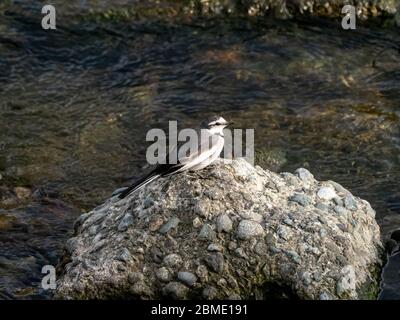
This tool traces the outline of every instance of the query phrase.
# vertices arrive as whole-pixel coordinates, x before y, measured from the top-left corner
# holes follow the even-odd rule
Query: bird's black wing
[[[118,197],[121,199],[125,198],[126,196],[142,187],[156,179],[163,176],[171,174],[178,170],[182,167],[182,165],[178,163],[179,164],[163,164],[159,165],[153,170],[148,174],[134,182],[133,184],[126,189],[121,192]]]

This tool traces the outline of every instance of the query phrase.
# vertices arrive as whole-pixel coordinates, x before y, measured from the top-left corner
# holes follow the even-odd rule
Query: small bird
[[[192,145],[192,148],[187,148],[192,151],[190,154],[178,155],[177,163],[173,164],[169,163],[168,159],[173,158],[168,154],[167,163],[158,165],[157,167],[144,177],[140,178],[130,186],[119,193],[118,197],[122,199],[156,179],[187,171],[195,171],[203,169],[215,161],[219,156],[224,146],[224,138],[223,129],[232,123],[227,122],[222,116],[213,116],[201,124],[202,134],[199,134],[200,140],[200,144],[195,141],[189,143],[196,143],[196,145]],[[177,152],[175,147],[171,152]]]

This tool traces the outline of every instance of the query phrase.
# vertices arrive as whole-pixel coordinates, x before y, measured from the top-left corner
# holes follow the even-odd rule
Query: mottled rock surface
[[[204,299],[251,298],[260,299],[294,297],[302,299],[348,299],[375,298],[378,290],[378,273],[382,248],[379,229],[374,217],[375,213],[367,202],[354,196],[340,185],[332,181],[319,182],[305,169],[297,170],[295,174],[287,173],[279,174],[248,164],[243,158],[230,163],[221,161],[197,173],[183,174],[160,180],[120,201],[115,197],[80,217],[76,223],[74,237],[68,241],[65,255],[60,265],[56,297],[72,299],[138,298],[142,299],[167,298],[181,299],[200,298]]]
[[[399,4],[398,0],[364,0],[360,1],[352,0],[248,0],[244,1],[226,0],[192,0],[188,2],[192,11],[199,11],[204,14],[210,13],[215,14],[219,14],[224,13],[228,14],[239,13],[246,14],[250,16],[271,15],[280,18],[290,18],[294,16],[304,15],[308,15],[330,17],[343,17],[341,10],[346,5],[353,5],[355,8],[355,12],[358,18],[365,19],[385,15],[395,14],[399,8]]]
[[[341,11],[345,5],[353,5],[357,19],[357,24],[361,22],[365,25],[369,22],[380,21],[392,21],[389,23],[399,26],[399,18],[400,4],[399,0],[282,0],[189,0],[185,1],[167,0],[137,0],[133,3],[128,3],[124,5],[110,6],[106,9],[93,11],[86,13],[85,19],[93,19],[103,21],[113,20],[114,21],[126,21],[132,19],[171,19],[176,18],[207,17],[272,17],[280,19],[287,19],[296,18],[307,19],[311,17],[334,19],[339,21],[346,15]],[[69,10],[63,10],[62,14]]]

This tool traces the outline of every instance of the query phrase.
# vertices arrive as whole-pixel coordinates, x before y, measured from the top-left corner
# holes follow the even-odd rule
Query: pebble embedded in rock
[[[222,190],[215,188],[207,190],[204,193],[204,195],[213,200],[218,200],[223,198],[223,194]]]
[[[330,200],[336,197],[337,197],[337,195],[335,191],[332,187],[322,187],[318,190],[317,195],[320,199],[326,200]]]
[[[218,216],[217,220],[216,221],[217,230],[219,233],[222,232],[229,232],[232,230],[233,224],[230,218],[225,214]]]
[[[183,284],[178,282],[169,282],[163,289],[163,295],[175,299],[182,299],[186,298],[186,296],[189,290],[190,289]]]
[[[215,252],[217,253],[213,253],[207,254],[207,255],[204,260],[207,266],[213,271],[217,273],[221,273],[223,271],[224,265],[224,259],[223,255],[219,252]]]
[[[333,198],[334,203],[339,206],[343,206],[344,205],[342,199],[340,197],[337,197]]]
[[[132,215],[129,213],[127,213],[123,218],[117,227],[118,231],[126,231],[130,225],[132,225],[134,220]]]
[[[180,222],[180,219],[176,217],[172,217],[167,223],[162,226],[159,230],[160,233],[165,234],[167,233],[172,229],[178,228],[177,227]]]
[[[155,215],[150,219],[149,224],[149,230],[152,231],[156,231],[160,228],[164,221],[162,216],[160,215]]]
[[[232,288],[238,288],[238,283],[233,275],[228,275],[227,277],[227,281],[228,285]]]
[[[99,227],[99,225],[92,225],[88,230],[89,235],[94,236],[97,234]]]
[[[215,232],[209,224],[204,224],[204,225],[200,231],[198,237],[202,240],[207,240],[212,241],[215,237]]]
[[[93,244],[94,242],[95,246],[98,246],[100,242],[104,244],[105,242],[104,235],[102,233],[98,233],[93,239]]]
[[[126,262],[130,261],[132,257],[128,249],[127,248],[123,248],[120,253],[118,257],[118,260],[123,261],[121,262]]]
[[[366,210],[366,212],[370,217],[375,218],[376,212],[368,203]]]
[[[202,224],[201,220],[197,217],[195,218],[194,218],[192,223],[194,228],[199,228]]]
[[[254,247],[254,251],[256,254],[265,256],[266,255],[268,250],[268,245],[264,242],[266,241],[260,240],[262,241],[257,242],[256,246]]]
[[[329,294],[325,292],[324,292],[320,294],[319,299],[320,300],[333,300],[332,296]]]
[[[133,273],[129,273],[128,278],[128,282],[130,283],[143,282],[144,280],[144,275],[142,273],[138,272],[131,272]]]
[[[196,283],[197,279],[197,278],[194,274],[190,272],[182,271],[183,272],[178,272],[178,279],[190,287],[191,287]]]
[[[301,262],[301,259],[297,252],[296,252],[292,250],[287,250],[286,253],[292,260],[298,264],[302,263]]]
[[[348,227],[345,225],[341,223],[340,223],[336,225],[338,226],[337,227],[342,231],[346,233],[349,232]]]
[[[311,274],[310,272],[306,271],[302,273],[301,278],[303,282],[306,286],[310,285],[312,283]]]
[[[340,262],[341,265],[346,265],[347,262],[348,264],[348,262],[345,256],[344,256],[340,254],[335,258]]]
[[[164,257],[163,262],[166,266],[173,268],[179,266],[181,263],[182,265],[182,258],[177,254],[172,253]]]
[[[317,218],[320,223],[323,224],[327,224],[328,220],[324,217],[322,216],[318,216],[318,218]]]
[[[316,247],[310,247],[310,252],[314,253],[316,255],[320,255],[321,251]]]
[[[290,201],[295,202],[303,206],[306,206],[310,204],[311,202],[310,198],[308,196],[301,194],[297,193],[293,195],[289,198]]]
[[[319,202],[315,204],[315,207],[319,209],[319,210],[326,211],[326,212],[329,211],[329,207],[327,205],[320,202]]]
[[[236,255],[242,258],[247,259],[248,257],[245,253],[243,249],[243,248],[240,247],[236,249],[235,252]]]
[[[213,244],[211,244],[207,247],[207,251],[223,252],[221,251],[223,251],[223,247],[222,245],[211,243]]]
[[[140,281],[138,282],[137,282],[133,285],[131,290],[133,294],[141,297],[150,296],[151,296],[152,292],[152,291],[144,282]]]
[[[207,281],[208,275],[208,271],[206,266],[201,264],[201,265],[198,266],[196,270],[196,274],[202,282],[203,281]]]
[[[284,178],[288,185],[295,186],[296,186],[298,182],[299,182],[297,177],[291,173],[287,172],[283,172],[279,174]]]
[[[144,254],[144,249],[141,247],[139,247],[135,249],[134,252],[140,254]],[[120,239],[119,241],[121,241]]]
[[[289,226],[293,226],[294,224],[293,220],[289,218],[285,218],[283,221],[283,223],[284,223]]]
[[[217,284],[221,287],[225,287],[227,286],[227,282],[224,278],[220,278],[217,282]]]
[[[334,187],[337,192],[344,194],[350,194],[350,192],[341,185],[338,183],[334,181],[329,180],[328,182],[327,180],[328,183]]]
[[[207,287],[203,289],[202,296],[204,299],[211,300],[216,298],[218,294],[218,292],[216,288],[211,286],[207,286]]]
[[[161,263],[163,260],[163,254],[161,250],[158,247],[154,246],[149,250],[149,253],[153,261],[157,263]]]
[[[337,204],[334,208],[334,210],[337,214],[344,215],[347,213],[346,209],[340,206],[337,206]]]
[[[287,241],[288,240],[290,239],[290,235],[291,233],[290,228],[286,227],[287,226],[280,225],[277,229],[277,233],[279,236],[281,238]]]
[[[240,212],[239,214],[243,219],[250,220],[260,223],[264,220],[263,219],[262,215],[259,214],[255,212],[242,211],[244,212]]]
[[[314,272],[312,276],[314,280],[318,282],[321,281],[323,276],[321,271],[318,271]]]
[[[158,279],[163,282],[167,282],[170,281],[171,277],[171,275],[167,268],[166,267],[162,267],[156,270],[156,275],[157,279]]]
[[[341,277],[337,283],[337,291],[338,295],[342,295],[342,294],[346,293],[350,295],[353,295],[356,288],[356,277],[354,269],[354,267],[350,265],[347,265],[341,269]]]
[[[357,205],[355,200],[352,195],[347,195],[344,199],[344,206],[348,209],[352,211],[358,210],[357,209]]]
[[[241,300],[241,296],[235,293],[231,294],[228,298],[228,300]]]
[[[228,244],[228,249],[231,251],[235,250],[237,247],[237,243],[233,241],[230,241]]]
[[[314,181],[315,180],[314,177],[307,169],[303,168],[298,168],[295,172],[296,175],[304,182],[309,183]]]
[[[143,203],[143,208],[145,209],[149,208],[154,205],[154,202],[152,198],[148,196],[148,198],[147,196]]]
[[[237,230],[237,236],[241,239],[249,239],[253,237],[259,236],[263,234],[264,234],[264,230],[262,226],[258,223],[254,221],[248,220],[242,220],[239,224]]]
[[[194,212],[198,215],[204,218],[207,218],[209,214],[210,208],[209,202],[205,200],[200,200],[202,201],[197,202],[194,208]]]

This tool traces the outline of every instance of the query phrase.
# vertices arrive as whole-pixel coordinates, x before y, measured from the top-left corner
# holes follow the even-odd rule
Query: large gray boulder
[[[367,201],[358,198],[334,181],[318,182],[307,169],[299,169],[294,173],[276,173],[253,166],[241,159],[228,163],[222,160],[200,172],[173,176],[156,182],[120,201],[115,197],[80,217],[76,223],[75,236],[68,240],[57,283],[56,297],[69,299],[116,298],[154,299],[159,298],[247,299],[252,298],[348,299],[375,298],[377,293],[382,248],[379,229],[374,217],[375,213]]]

